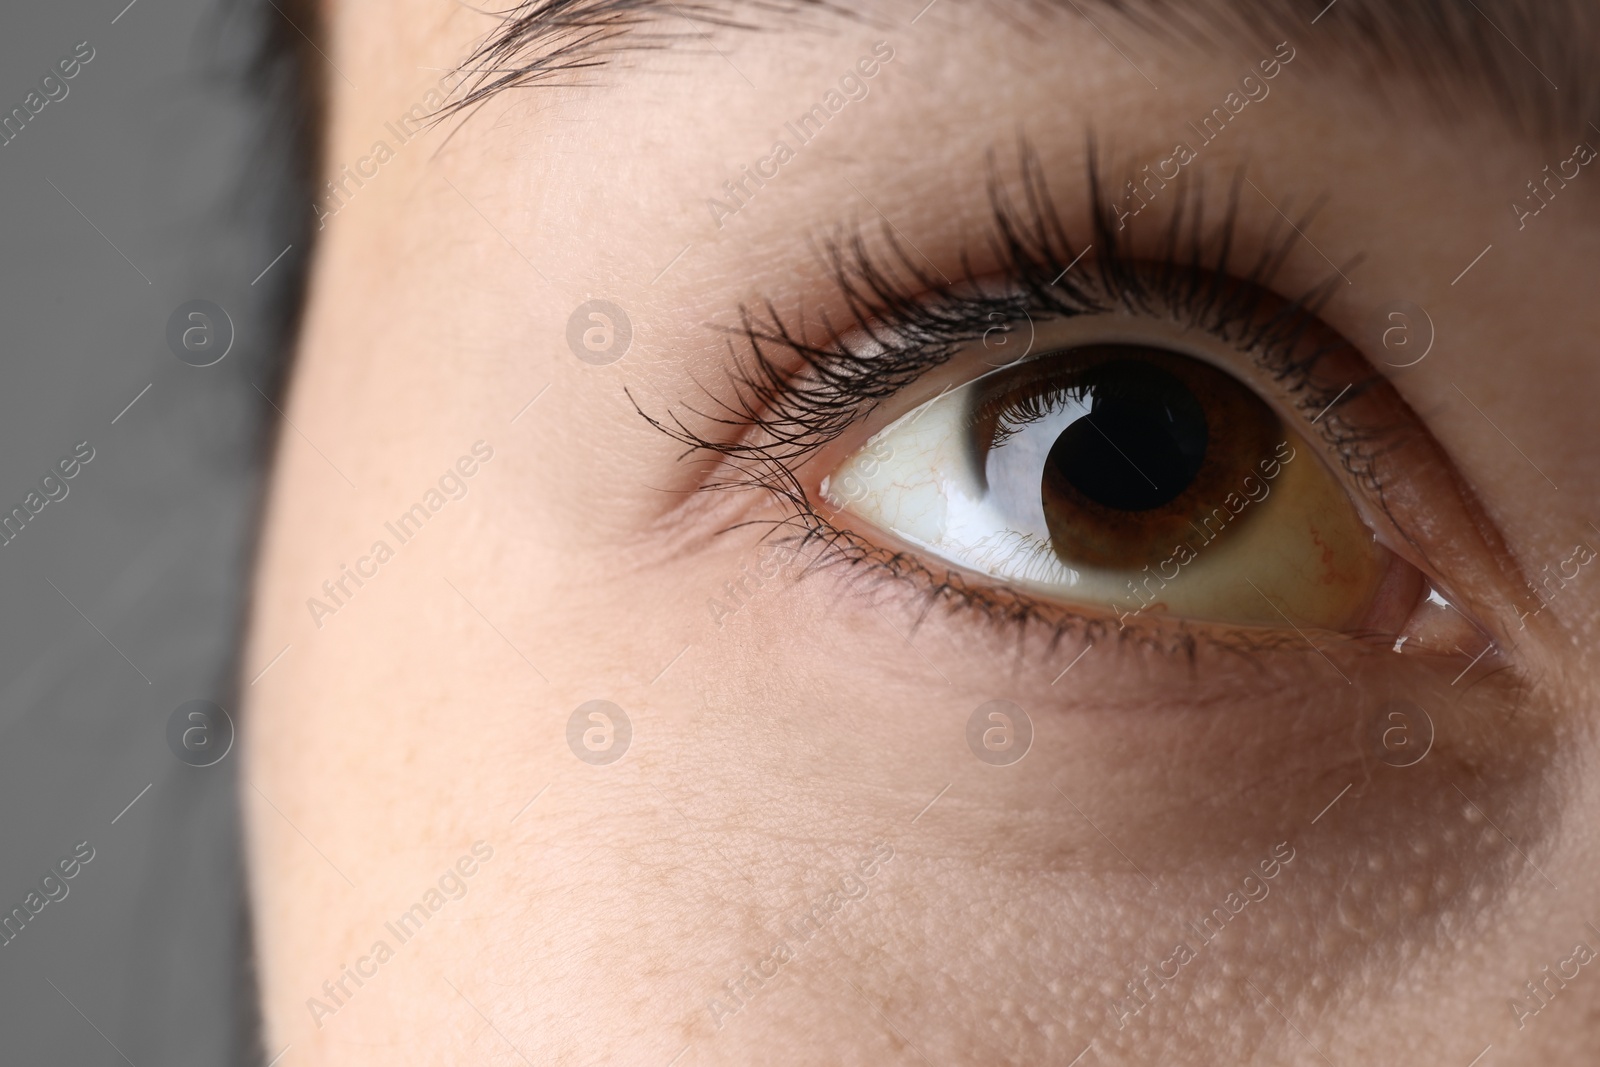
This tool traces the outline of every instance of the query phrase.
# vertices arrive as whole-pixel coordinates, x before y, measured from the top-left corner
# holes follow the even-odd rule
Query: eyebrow
[[[1399,83],[1419,88],[1442,120],[1456,121],[1485,108],[1498,113],[1518,134],[1544,140],[1588,131],[1600,113],[1600,83],[1594,56],[1600,43],[1600,11],[1577,0],[1038,0],[1038,5],[1084,21],[1105,33],[1095,16],[1112,18],[1157,40],[1238,49],[1246,42],[1260,44],[1285,38],[1326,58],[1334,68],[1369,91]],[[716,31],[769,32],[818,28],[818,15],[891,30],[901,22],[838,0],[520,0],[458,69],[461,89],[440,115],[468,110],[507,90],[551,82],[597,84],[596,75],[635,54],[677,47],[695,41],[711,45]],[[912,29],[940,0],[934,0],[903,29]]]

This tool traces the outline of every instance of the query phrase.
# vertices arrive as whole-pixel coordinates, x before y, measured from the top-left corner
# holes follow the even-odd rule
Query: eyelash
[[[792,328],[771,301],[739,308],[740,326],[730,331],[732,399],[718,399],[714,413],[691,408],[658,421],[634,403],[641,416],[689,450],[718,457],[722,474],[699,485],[702,491],[764,489],[789,512],[784,518],[756,520],[795,552],[816,549],[806,569],[845,568],[864,578],[910,583],[925,598],[921,617],[938,604],[974,609],[996,624],[1025,628],[1042,623],[1050,628],[1052,646],[1071,636],[1092,644],[1109,635],[1193,656],[1198,637],[1217,631],[1176,620],[1150,630],[1127,627],[1004,587],[972,584],[956,570],[936,571],[912,553],[878,546],[817,511],[797,472],[806,461],[881,405],[1000,325],[1103,314],[1119,309],[1145,316],[1167,315],[1240,351],[1307,418],[1382,381],[1377,372],[1340,388],[1317,380],[1316,367],[1327,357],[1350,347],[1321,322],[1320,312],[1344,277],[1339,270],[1292,302],[1274,295],[1272,284],[1316,209],[1267,235],[1262,253],[1243,276],[1233,275],[1242,173],[1235,180],[1220,224],[1205,218],[1203,185],[1192,181],[1178,199],[1154,257],[1134,255],[1104,181],[1091,137],[1086,168],[1092,242],[1080,249],[1067,236],[1036,155],[1024,140],[1019,149],[1023,205],[1013,203],[990,160],[991,251],[999,269],[979,276],[964,253],[961,283],[953,284],[917,262],[886,223],[882,238],[888,252],[875,252],[859,229],[823,241],[821,249],[849,322],[841,331],[827,317]],[[1355,426],[1333,411],[1312,426],[1351,477],[1388,514],[1376,460],[1400,427]],[[1273,648],[1291,644],[1273,634],[1229,638],[1228,647]]]

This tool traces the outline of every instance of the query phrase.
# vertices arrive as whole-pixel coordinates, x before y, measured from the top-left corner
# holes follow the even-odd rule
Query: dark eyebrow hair
[[[1600,118],[1600,8],[1583,0],[1030,0],[1029,6],[1091,21],[1107,15],[1158,40],[1215,46],[1231,51],[1287,39],[1369,91],[1403,84],[1419,89],[1441,118],[1454,122],[1485,108],[1498,113],[1517,133],[1539,139],[1566,138]],[[460,92],[441,115],[467,110],[506,90],[549,82],[598,84],[589,77],[629,55],[710,39],[716,31],[769,31],[817,26],[816,14],[852,20],[890,32],[915,28],[889,21],[866,5],[838,0],[520,0],[460,67]]]
[[[716,30],[753,31],[786,27],[795,15],[808,11],[828,12],[847,17],[849,13],[832,0],[521,0],[515,7],[499,13],[502,23],[456,70],[460,94],[446,105],[442,113],[456,112],[476,106],[501,91],[559,80],[565,85],[596,71],[626,55],[669,48],[686,40],[706,39]]]

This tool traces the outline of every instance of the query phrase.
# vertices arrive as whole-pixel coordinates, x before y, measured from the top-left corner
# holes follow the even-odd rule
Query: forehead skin
[[[594,85],[509,92],[372,162],[374,146],[494,25],[462,5],[403,0],[330,8],[328,171],[361,164],[369,175],[322,230],[265,536],[246,674],[290,648],[249,691],[246,803],[269,1056],[290,1044],[289,1063],[1073,1063],[1288,1063],[1469,1063],[1575,1062],[1593,1044],[1600,980],[1586,967],[1521,1028],[1507,1003],[1597,934],[1594,791],[1571,768],[1592,765],[1594,579],[1563,594],[1564,631],[1534,629],[1518,650],[1540,683],[1518,720],[1488,685],[1412,776],[1374,774],[1339,739],[1353,699],[1277,659],[1219,678],[1094,650],[1056,687],[1064,657],[951,617],[924,620],[893,600],[873,607],[822,581],[764,580],[734,618],[715,625],[705,605],[755,563],[758,534],[714,536],[732,522],[773,512],[756,496],[688,496],[702,469],[639,416],[693,404],[721,382],[741,301],[824,302],[831,292],[813,242],[830,227],[885,218],[930,261],[951,268],[988,233],[987,158],[1029,138],[1067,212],[1082,215],[1086,134],[1123,165],[1158,159],[1267,52],[1152,40],[1108,16],[1085,21],[955,2],[884,9],[884,27],[830,23],[826,32],[730,33],[628,58]],[[1455,460],[1528,572],[1569,556],[1600,490],[1591,431],[1595,177],[1578,179],[1523,233],[1506,204],[1561,151],[1512,142],[1491,115],[1442,127],[1400,86],[1379,100],[1343,82],[1309,26],[1292,40],[1297,58],[1204,161],[1217,184],[1248,163],[1247,232],[1329,196],[1282,282],[1295,293],[1364,255],[1326,314],[1333,326],[1369,342],[1386,301],[1415,300],[1438,323],[1440,352],[1396,384]],[[706,204],[882,40],[895,54],[820,135],[720,228]],[[1124,1027],[1107,1008],[1283,842],[1294,852],[1270,890]],[[1036,749],[1007,775],[973,761],[961,733],[971,709],[1000,694],[1036,709]],[[634,739],[621,763],[589,767],[567,745],[572,710],[596,698],[627,709]],[[593,367],[567,346],[569,317],[592,298],[625,308],[634,336],[622,361]],[[382,539],[395,551],[331,613],[313,620],[306,603]],[[784,932],[853,873],[868,890],[813,939]],[[473,471],[408,538],[391,529],[478,442]],[[403,944],[390,926],[433,890],[443,901]],[[748,984],[782,938],[794,949],[777,980]],[[440,879],[479,840],[494,851],[469,877]],[[731,1016],[709,1008],[739,979],[758,992]],[[382,940],[393,954],[337,985]]]

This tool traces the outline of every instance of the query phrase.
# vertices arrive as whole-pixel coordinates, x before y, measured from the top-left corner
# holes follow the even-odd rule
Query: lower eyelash
[[[712,412],[690,409],[657,420],[633,402],[643,418],[694,453],[705,452],[719,459],[720,474],[698,486],[703,490],[765,489],[789,514],[764,521],[770,537],[796,550],[817,550],[808,570],[839,568],[917,588],[925,598],[919,620],[937,605],[976,610],[994,623],[1025,628],[1046,624],[1053,640],[1129,638],[1193,658],[1197,640],[1215,632],[1168,619],[1160,628],[1118,626],[1116,619],[1082,613],[1008,588],[981,584],[954,570],[937,571],[912,553],[881,547],[836,525],[816,509],[796,472],[810,456],[876,408],[1000,324],[1128,311],[1145,316],[1172,318],[1245,352],[1307,418],[1335,400],[1337,390],[1317,380],[1317,364],[1347,344],[1318,338],[1320,312],[1342,277],[1338,271],[1293,302],[1272,295],[1271,286],[1317,206],[1299,220],[1269,234],[1262,253],[1243,275],[1232,274],[1242,173],[1234,182],[1221,223],[1208,222],[1198,181],[1185,187],[1154,257],[1135,257],[1103,181],[1092,137],[1087,166],[1092,241],[1081,250],[1067,236],[1036,155],[1024,140],[1020,147],[1022,207],[1015,204],[992,167],[989,192],[994,218],[989,244],[1000,270],[978,277],[964,254],[962,283],[954,286],[921,267],[886,224],[881,237],[888,253],[875,252],[859,229],[825,240],[820,247],[848,318],[845,330],[827,320],[791,326],[770,301],[740,308],[731,381],[732,399],[715,399]],[[1392,428],[1362,429],[1334,416],[1316,427],[1355,479],[1382,501],[1375,447]],[[1254,634],[1223,644],[1277,647],[1272,635]],[[1377,377],[1345,387],[1348,398],[1383,380]],[[1064,267],[1082,260],[1082,269],[1069,275]]]
[[[1160,634],[1151,629],[1119,628],[1114,619],[1075,611],[1006,587],[976,584],[954,569],[937,570],[912,552],[877,545],[861,535],[834,525],[803,496],[787,500],[794,513],[772,523],[772,532],[787,531],[776,540],[797,552],[815,551],[801,575],[845,570],[844,584],[852,594],[871,596],[882,588],[895,587],[915,593],[920,602],[912,628],[914,632],[934,609],[975,613],[997,627],[1031,631],[1044,627],[1052,650],[1070,638],[1091,646],[1108,639],[1142,638],[1144,643],[1170,654],[1195,655],[1195,637],[1182,622]]]
[[[1042,632],[1052,653],[1067,641],[1089,648],[1109,641],[1119,647],[1133,646],[1194,664],[1201,650],[1211,648],[1236,654],[1299,649],[1300,636],[1263,630],[1230,628],[1217,624],[1199,624],[1181,618],[1141,619],[1130,625],[1121,624],[1110,608],[1104,616],[1035,597],[1001,584],[988,584],[950,568],[937,569],[913,552],[878,545],[853,531],[836,526],[802,494],[796,499],[783,493],[789,516],[764,522],[773,541],[798,554],[812,553],[800,577],[843,571],[842,592],[870,598],[882,591],[912,592],[918,603],[911,628],[913,632],[937,609],[953,614],[975,614],[996,629],[1014,630],[1018,638]]]

